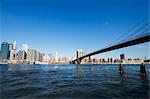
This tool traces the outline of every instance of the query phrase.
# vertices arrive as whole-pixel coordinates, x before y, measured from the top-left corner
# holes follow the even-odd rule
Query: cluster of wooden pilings
[[[146,76],[146,71],[145,64],[141,63],[143,64],[140,64],[140,75],[145,78]],[[123,75],[124,73],[124,68],[123,64],[119,64],[119,71],[120,75]]]

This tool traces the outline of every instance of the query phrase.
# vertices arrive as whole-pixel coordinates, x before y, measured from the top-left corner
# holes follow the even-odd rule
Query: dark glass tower
[[[9,59],[9,44],[7,42],[3,42],[1,45],[1,59],[7,59],[5,60]]]

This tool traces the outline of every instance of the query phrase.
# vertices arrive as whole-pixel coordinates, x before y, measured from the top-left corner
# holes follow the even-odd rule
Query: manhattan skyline
[[[8,0],[1,0],[1,19],[2,21],[0,25],[1,29],[1,35],[0,33],[1,42],[5,41],[10,42],[17,40],[17,46],[19,50],[22,43],[28,44],[30,48],[35,49],[39,51],[47,54],[51,52],[55,52],[58,51],[61,55],[66,56],[72,57],[77,49],[83,49],[83,51],[87,53],[103,48],[111,43],[119,37],[125,33],[132,27],[139,22],[141,22],[145,17],[148,18],[148,0],[133,0],[135,1],[126,0],[122,1],[118,0],[96,0],[92,1],[76,0],[72,1],[66,0],[54,0],[56,1],[43,0],[42,2],[38,0],[30,0],[22,1],[16,0],[12,1]],[[125,53],[129,57],[137,58],[138,57],[144,58],[145,56],[149,58],[148,49],[148,43],[138,45],[101,54],[97,56],[102,57],[118,57],[119,54]]]

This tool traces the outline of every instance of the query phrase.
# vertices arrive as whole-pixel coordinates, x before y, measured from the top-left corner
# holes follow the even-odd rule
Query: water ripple
[[[143,80],[139,74],[139,65],[125,65],[125,71],[124,75],[120,75],[118,72],[118,66],[116,65],[110,65],[106,64],[104,65],[99,65],[46,65],[0,65],[1,77],[0,83],[1,87],[1,98],[56,98],[83,98],[87,99],[96,98],[128,98],[132,99],[139,98],[149,98],[149,76],[148,74],[147,78]],[[148,72],[147,73],[149,74],[150,66],[148,64],[146,67]]]

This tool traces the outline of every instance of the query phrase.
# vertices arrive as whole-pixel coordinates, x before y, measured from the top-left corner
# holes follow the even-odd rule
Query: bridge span
[[[143,36],[131,39],[127,41],[122,42],[118,44],[107,47],[96,51],[90,53],[76,59],[70,62],[72,64],[80,64],[82,60],[83,59],[87,57],[89,57],[89,58],[93,55],[94,55],[106,52],[118,49],[126,47],[131,46],[142,43],[149,42],[150,40],[150,33],[148,33],[148,34]]]

